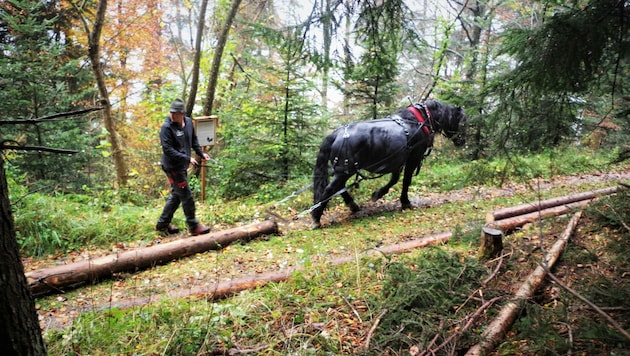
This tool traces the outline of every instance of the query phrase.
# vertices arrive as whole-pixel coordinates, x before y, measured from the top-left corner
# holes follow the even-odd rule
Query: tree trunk
[[[88,282],[94,282],[100,279],[111,277],[115,273],[129,271],[135,271],[166,263],[176,259],[181,258],[214,249],[220,249],[237,240],[247,240],[262,234],[273,234],[278,232],[277,222],[269,220],[259,223],[184,239],[177,240],[141,249],[129,251],[90,260],[33,271],[26,274],[33,294],[37,296],[59,292],[63,292],[62,288],[70,288]]]
[[[117,181],[119,187],[127,185],[127,168],[122,147],[118,137],[118,133],[111,108],[108,91],[105,80],[105,75],[102,68],[100,56],[100,38],[104,24],[107,5],[107,0],[99,0],[97,11],[94,21],[94,26],[91,33],[87,24],[85,29],[88,35],[88,54],[101,99],[101,104],[103,108],[103,118],[105,127],[109,134],[109,141],[111,145],[111,154],[116,169]]]
[[[490,353],[502,340],[505,335],[516,319],[526,300],[532,297],[534,293],[546,277],[546,269],[551,269],[559,257],[573,232],[581,216],[581,211],[574,215],[560,238],[552,247],[542,261],[545,267],[539,266],[535,270],[520,287],[512,300],[505,305],[500,311],[498,315],[481,335],[481,342],[470,349],[465,356],[471,356],[484,355]]]
[[[191,85],[190,92],[186,105],[186,115],[192,117],[194,105],[196,100],[196,96],[199,84],[200,65],[201,55],[201,47],[205,25],[205,17],[207,9],[208,0],[202,0],[199,12],[197,31],[195,42],[195,51],[193,64]]]
[[[322,70],[321,103],[322,107],[326,109],[328,108],[328,91],[329,83],[330,61],[330,57],[332,30],[333,32],[332,25],[331,0],[324,0],[321,4],[321,12],[323,15],[322,20],[323,42],[324,62]]]
[[[343,68],[343,101],[342,116],[350,116],[351,107],[350,96],[348,93],[350,89],[351,69],[354,63],[353,63],[351,50],[353,21],[352,20],[352,4],[351,0],[346,0],[344,3],[344,12],[345,20],[344,25]]]
[[[46,355],[46,348],[41,333],[34,301],[28,287],[27,281],[24,275],[24,269],[19,256],[19,250],[16,238],[14,223],[10,206],[7,183],[4,168],[4,161],[0,158],[0,277],[0,352],[4,355]]]
[[[215,50],[210,71],[204,107],[203,110],[203,116],[210,116],[212,112],[212,109],[215,93],[220,67],[222,57],[232,23],[237,13],[242,0],[232,0],[232,4],[219,37]]]

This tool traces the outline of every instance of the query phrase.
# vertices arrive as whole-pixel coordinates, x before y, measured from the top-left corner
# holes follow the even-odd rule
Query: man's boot
[[[206,226],[202,224],[198,224],[196,227],[190,230],[191,235],[195,236],[208,233],[212,229],[208,226]]]

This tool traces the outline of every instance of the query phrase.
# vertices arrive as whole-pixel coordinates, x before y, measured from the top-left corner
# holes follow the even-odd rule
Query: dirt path
[[[100,310],[123,305],[135,305],[155,301],[154,295],[183,295],[194,288],[208,288],[215,280],[206,275],[190,277],[190,272],[185,272],[184,280],[174,286],[172,281],[162,282],[171,273],[180,273],[186,264],[194,263],[196,257],[190,257],[181,261],[158,267],[151,271],[145,271],[134,274],[117,275],[106,287],[96,286],[87,286],[69,293],[45,297],[41,301],[37,301],[42,329],[59,329],[71,325],[73,319],[84,311]],[[495,199],[501,197],[508,197],[529,192],[533,189],[544,191],[560,187],[570,187],[596,183],[605,183],[608,187],[620,182],[630,182],[630,170],[618,172],[605,172],[585,175],[557,177],[551,180],[538,179],[524,184],[508,183],[501,187],[471,187],[444,193],[429,193],[411,200],[416,207],[436,206],[447,203]],[[370,202],[360,212],[353,214],[352,218],[371,216],[400,209],[399,202]],[[350,214],[339,209],[325,214],[324,224],[338,224],[349,218]],[[309,216],[281,225],[283,229],[299,230],[310,229],[310,221]],[[242,268],[233,275],[220,270],[217,274],[221,274],[222,280],[229,280],[243,270],[243,261],[231,261],[234,265],[239,264]],[[144,285],[150,285],[151,294],[130,291],[144,289]],[[215,258],[216,254],[210,254],[207,258]],[[262,273],[258,269],[248,273]],[[264,251],[255,251],[259,254],[264,254]]]

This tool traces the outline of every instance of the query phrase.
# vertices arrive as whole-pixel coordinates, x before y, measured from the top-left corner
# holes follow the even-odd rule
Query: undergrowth
[[[412,347],[421,350],[434,348],[434,339],[444,340],[451,334],[462,327],[468,315],[479,307],[471,297],[479,287],[483,277],[488,275],[489,271],[475,259],[468,256],[439,248],[427,248],[415,260],[409,260],[389,264],[386,269],[386,276],[383,282],[383,293],[382,308],[387,311],[380,322],[374,349],[389,354],[407,354]],[[449,345],[447,350],[457,350],[470,346],[473,339],[464,337]]]
[[[630,282],[627,277],[630,272],[630,229],[628,224],[630,217],[630,194],[625,191],[615,195],[604,197],[586,209],[579,229],[568,244],[553,272],[573,290],[611,316],[625,330],[630,329]],[[527,303],[512,327],[510,335],[499,347],[497,353],[501,355],[562,355],[569,354],[592,355],[630,355],[630,342],[608,324],[599,313],[588,306],[571,292],[555,283],[548,283]]]

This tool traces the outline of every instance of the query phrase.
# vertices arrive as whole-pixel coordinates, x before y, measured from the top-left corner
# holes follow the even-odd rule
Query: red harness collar
[[[425,107],[426,112],[428,117],[425,119],[423,115],[415,106],[411,105],[408,108],[414,115],[419,123],[422,124],[422,128],[427,135],[431,136],[432,132],[432,128],[428,127],[431,125],[430,120],[431,114],[428,107]]]

